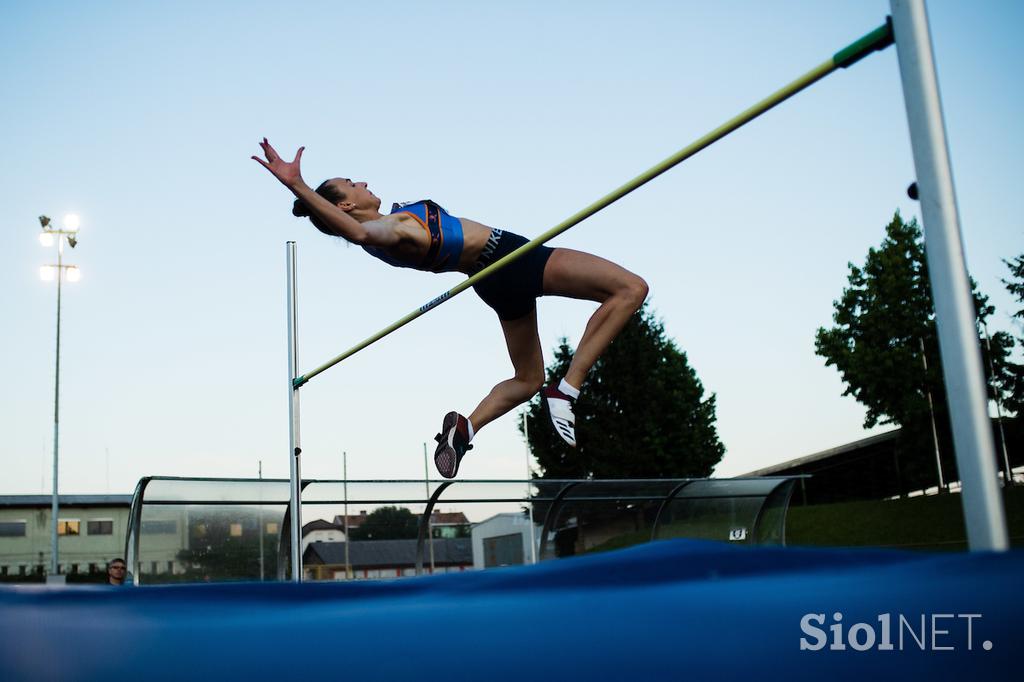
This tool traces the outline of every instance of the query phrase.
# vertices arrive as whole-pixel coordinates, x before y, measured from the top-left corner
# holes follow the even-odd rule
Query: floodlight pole
[[[58,241],[57,290],[56,345],[54,401],[53,447],[52,476],[53,480],[51,506],[51,561],[50,574],[57,581],[60,574],[58,550],[59,499],[58,492],[59,445],[59,397],[60,375],[61,303],[61,293],[64,268],[62,258],[64,234],[57,234]]]
[[[298,374],[297,337],[296,244],[293,240],[286,242],[287,311],[289,369],[288,370],[289,412],[290,503],[291,575],[292,582],[301,582],[302,577],[301,536],[301,483],[299,413],[299,387],[295,385],[295,379]]]
[[[893,24],[918,185],[926,249],[947,398],[950,410],[956,458],[962,485],[962,499],[969,549],[1002,551],[1008,548],[1007,526],[995,468],[995,450],[987,408],[987,397],[975,319],[976,315],[965,259],[935,66],[924,0],[890,0]]]
[[[77,273],[77,266],[63,264],[63,251],[65,239],[73,249],[77,243],[78,217],[71,215],[65,216],[63,229],[54,228],[49,217],[41,215],[39,220],[42,231],[41,238],[48,237],[50,241],[42,239],[43,246],[52,245],[52,238],[56,236],[57,256],[57,264],[45,266],[40,270],[40,274],[55,271],[57,280],[57,301],[54,399],[51,517],[51,545],[50,568],[47,578],[47,582],[63,583],[64,579],[60,574],[59,551],[59,498],[58,494],[59,470],[59,415],[61,336],[62,286],[65,271]],[[76,281],[75,277],[70,277],[68,281]]]

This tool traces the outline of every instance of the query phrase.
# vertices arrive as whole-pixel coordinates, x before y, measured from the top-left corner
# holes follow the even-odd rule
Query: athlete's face
[[[335,178],[330,183],[339,191],[344,194],[345,198],[341,203],[342,208],[346,210],[365,209],[378,210],[381,200],[369,190],[365,182],[357,182],[347,178]]]

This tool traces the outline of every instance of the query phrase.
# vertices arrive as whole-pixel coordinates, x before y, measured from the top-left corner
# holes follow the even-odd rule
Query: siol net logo
[[[842,612],[835,612],[832,616],[832,623],[826,626],[826,613],[808,613],[801,618],[800,627],[802,634],[799,643],[800,651],[839,651],[850,650],[861,652],[872,650],[881,651],[905,650],[940,651],[962,650],[973,651],[976,647],[976,622],[982,620],[982,614],[955,614],[947,613],[919,614],[909,617],[902,614],[883,613],[877,616],[877,623],[858,622],[845,627]],[[981,643],[981,649],[988,651],[993,648],[993,642],[984,639]]]

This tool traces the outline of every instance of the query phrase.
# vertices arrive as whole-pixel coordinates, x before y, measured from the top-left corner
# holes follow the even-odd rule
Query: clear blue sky
[[[887,1],[842,2],[309,3],[6,3],[0,13],[0,119],[5,153],[0,172],[0,302],[5,331],[0,400],[0,493],[50,491],[56,285],[39,281],[37,269],[53,257],[37,240],[37,215],[81,214],[81,245],[68,255],[84,276],[64,289],[62,364],[62,492],[124,492],[143,475],[254,476],[288,477],[284,241],[299,242],[300,366],[310,369],[456,284],[460,277],[393,270],[290,216],[291,196],[250,158],[264,134],[286,155],[305,144],[305,178],[312,184],[337,174],[363,180],[386,202],[432,197],[454,213],[535,236],[807,70],[884,21]],[[730,476],[861,438],[863,411],[813,351],[814,329],[828,323],[851,261],[861,263],[894,211],[917,215],[904,190],[914,176],[895,52],[892,48],[833,76],[554,241],[608,257],[643,275],[651,285],[651,304],[718,402],[718,428],[728,452],[717,473]],[[344,449],[354,478],[423,476],[423,450],[447,410],[469,411],[490,386],[511,372],[495,316],[469,291],[309,384],[301,394],[305,476],[338,479]],[[1021,224],[1024,99],[1020,85],[1022,3],[938,1],[929,5],[969,268],[997,307],[993,328],[1011,330],[1012,303],[999,280],[1008,273],[1001,261],[1024,252]],[[482,431],[461,475],[474,478],[524,477],[524,447],[511,414]],[[576,343],[593,304],[545,299],[540,304],[541,339],[548,356],[561,335]]]

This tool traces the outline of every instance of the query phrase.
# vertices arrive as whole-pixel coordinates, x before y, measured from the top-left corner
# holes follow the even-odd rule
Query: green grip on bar
[[[891,17],[887,17],[886,24],[866,35],[835,54],[832,59],[837,68],[847,68],[872,52],[884,49],[893,44],[894,40]]]

